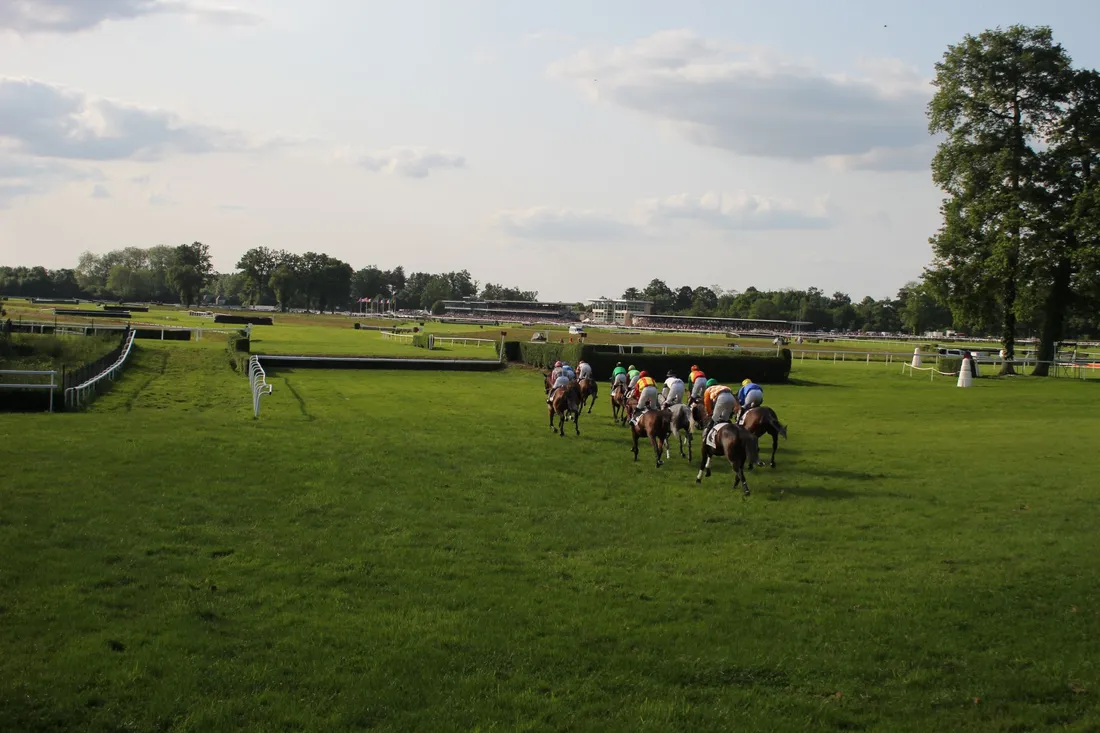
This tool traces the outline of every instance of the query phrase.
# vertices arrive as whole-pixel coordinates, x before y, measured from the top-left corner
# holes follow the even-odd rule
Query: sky
[[[72,268],[81,252],[201,241],[210,246],[216,268],[229,272],[249,247],[324,252],[353,264],[436,272],[466,268],[479,280],[539,291],[539,298],[571,301],[610,296],[659,276],[672,286],[716,285],[727,290],[817,287],[879,298],[893,295],[928,264],[942,196],[931,181],[929,163],[935,147],[924,116],[935,65],[950,44],[1000,24],[1049,25],[1079,66],[1100,67],[1092,32],[1100,25],[1100,4],[1090,0],[963,2],[664,0],[399,0],[0,0],[0,264]]]

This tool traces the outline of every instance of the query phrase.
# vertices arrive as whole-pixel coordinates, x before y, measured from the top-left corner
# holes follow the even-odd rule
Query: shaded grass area
[[[438,344],[430,351],[399,340],[385,339],[379,331],[353,329],[350,323],[344,328],[319,328],[309,325],[277,325],[271,326],[260,326],[252,328],[251,352],[263,354],[349,356],[390,356],[408,358],[448,358],[497,359],[497,349],[494,344],[471,345],[453,344]]]
[[[1045,380],[981,380],[970,391],[903,378],[881,367],[796,365],[797,384],[767,387],[767,401],[791,427],[776,469],[750,473],[754,496],[742,502],[724,463],[699,487],[691,464],[676,456],[658,471],[645,450],[633,464],[625,431],[611,426],[606,399],[582,420],[580,438],[549,433],[538,374],[519,369],[490,374],[280,371],[258,421],[252,421],[246,380],[227,369],[222,351],[196,344],[141,343],[124,378],[86,414],[0,416],[0,608],[0,730],[450,730],[983,730],[1096,729],[1100,629],[1093,449],[1097,392],[1091,385]],[[1015,418],[1019,404],[1040,404],[1023,427]]]
[[[120,336],[116,334],[101,336],[63,335],[50,335],[15,333],[0,338],[0,369],[15,370],[60,370],[64,368],[75,368],[93,361],[106,354],[118,345]],[[8,376],[0,381],[6,381],[12,377]]]

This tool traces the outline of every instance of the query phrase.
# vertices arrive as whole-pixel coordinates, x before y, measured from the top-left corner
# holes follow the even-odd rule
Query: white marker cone
[[[957,387],[971,387],[972,385],[971,359],[965,358],[962,363],[958,378]]]
[[[921,361],[920,348],[915,346],[911,366],[914,368],[921,368],[922,364]]]

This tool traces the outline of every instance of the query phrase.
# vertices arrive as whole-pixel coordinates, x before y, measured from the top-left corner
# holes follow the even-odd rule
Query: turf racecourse
[[[280,371],[254,422],[245,380],[229,370],[220,344],[139,342],[134,364],[116,386],[83,414],[0,416],[0,730],[658,730],[1095,731],[1100,724],[1100,621],[1095,444],[1100,385],[1069,380],[981,379],[971,391],[902,376],[883,365],[796,364],[793,385],[767,387],[767,400],[791,428],[774,470],[753,471],[749,501],[732,492],[729,466],[716,462],[714,476],[697,487],[692,466],[677,456],[658,471],[645,451],[634,465],[624,430],[611,426],[605,397],[575,437],[550,434],[536,373],[518,368],[491,374]]]

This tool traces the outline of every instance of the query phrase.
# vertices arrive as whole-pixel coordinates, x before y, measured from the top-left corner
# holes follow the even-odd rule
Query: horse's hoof
[[[772,469],[776,468],[776,466],[775,462],[771,462],[770,465],[770,466]]]
[[[702,480],[701,478],[697,478],[696,481],[697,484],[701,484]]]

